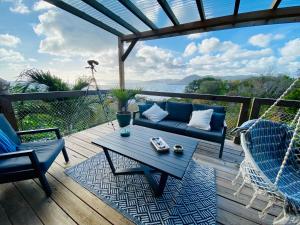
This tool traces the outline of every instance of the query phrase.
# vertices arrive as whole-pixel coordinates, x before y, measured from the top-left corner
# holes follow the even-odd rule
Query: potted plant
[[[129,101],[133,99],[135,96],[135,95],[140,93],[141,91],[141,89],[130,89],[114,88],[116,89],[112,89],[111,93],[113,97],[115,97],[118,101],[119,106],[119,110],[116,114],[117,119],[120,127],[124,127],[129,125],[130,124],[131,116],[131,112],[128,111],[128,109]]]

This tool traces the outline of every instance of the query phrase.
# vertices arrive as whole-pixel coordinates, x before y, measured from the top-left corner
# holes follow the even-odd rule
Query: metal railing
[[[45,127],[59,127],[63,135],[67,135],[76,132],[104,123],[108,121],[104,114],[102,107],[99,103],[96,91],[69,91],[67,92],[53,92],[0,95],[0,109],[5,115],[15,129],[22,130],[33,129]],[[265,110],[265,106],[273,103],[276,99],[248,98],[250,97],[233,96],[198,94],[176,93],[164,92],[142,91],[141,96],[131,109],[136,110],[138,104],[146,99],[157,97],[168,100],[175,101],[198,103],[202,103],[212,105],[220,105],[225,107],[226,111],[226,121],[228,128],[227,139],[234,139],[234,143],[239,143],[239,139],[231,136],[229,131],[238,126],[249,119],[258,118],[261,113]],[[111,98],[106,98],[105,104],[109,107],[109,119],[115,119],[115,113],[117,110],[117,103],[112,101]],[[300,108],[300,101],[284,100],[280,102],[280,106],[291,108]],[[104,97],[108,96],[109,90],[104,90],[100,92]]]

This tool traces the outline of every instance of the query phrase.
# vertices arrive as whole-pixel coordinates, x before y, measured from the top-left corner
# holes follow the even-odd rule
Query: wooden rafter
[[[60,0],[44,0],[51,4],[68,12],[72,14],[97,26],[117,36],[123,36],[124,34],[113,28],[98,20],[82,11]]]
[[[271,9],[252,12],[242,13],[236,15],[225,16],[216,18],[208,19],[204,21],[200,21],[183,24],[176,26],[172,26],[159,29],[155,31],[148,31],[142,32],[137,35],[126,35],[122,37],[122,41],[130,41],[137,38],[141,40],[145,40],[162,38],[183,35],[195,33],[212,31],[251,26],[256,26],[261,25],[283,23],[300,22],[300,6],[295,7],[279,8],[276,10]]]
[[[156,25],[143,14],[131,1],[127,0],[117,0],[125,7],[137,17],[144,23],[153,30],[157,30],[158,29]]]
[[[234,14],[235,15],[237,15],[239,10],[240,2],[240,0],[235,0]]]
[[[202,21],[204,21],[206,18],[203,4],[202,0],[196,0],[197,7],[199,12],[199,15]]]
[[[166,0],[157,0],[160,5],[168,17],[172,22],[174,26],[176,26],[180,24],[178,20],[173,12],[171,8]]]
[[[139,31],[134,27],[128,23],[120,17],[114,13],[110,10],[108,9],[103,5],[97,1],[93,0],[81,0],[84,2],[94,8],[98,11],[102,13],[106,16],[108,17],[119,24],[124,27],[130,31],[134,33],[139,33]]]
[[[271,5],[271,9],[276,10],[280,4],[281,2],[281,0],[273,0],[272,4]]]

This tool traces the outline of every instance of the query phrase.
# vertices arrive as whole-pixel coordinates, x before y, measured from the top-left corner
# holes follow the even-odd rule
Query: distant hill
[[[158,79],[147,81],[143,81],[144,84],[151,84],[159,82],[159,83],[163,83],[171,85],[186,85],[195,80],[201,79],[208,76],[201,76],[195,74],[184,77],[183,79]],[[211,77],[220,78],[218,79],[225,80],[243,80],[251,77],[253,76],[247,75],[238,75],[234,76],[209,76]]]

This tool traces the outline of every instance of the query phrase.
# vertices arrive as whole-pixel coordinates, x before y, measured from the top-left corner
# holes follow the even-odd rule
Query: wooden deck
[[[52,198],[46,198],[37,180],[31,180],[0,185],[0,225],[61,225],[73,225],[77,224],[82,225],[98,225],[113,224],[117,225],[134,224],[64,174],[64,169],[74,165],[92,156],[101,151],[99,147],[92,145],[90,141],[113,130],[110,126],[105,124],[65,137],[66,145],[70,158],[70,163],[66,165],[61,154],[57,159],[50,169],[47,177],[53,190]],[[244,206],[250,201],[252,190],[245,187],[238,199],[234,198],[233,194],[237,188],[232,186],[231,181],[236,175],[238,168],[238,164],[242,159],[240,146],[234,144],[230,141],[226,142],[222,161],[218,159],[218,155],[219,145],[210,142],[200,141],[199,148],[193,157],[200,163],[216,169],[217,197],[218,210],[217,213],[217,220],[219,224],[241,224],[245,225],[264,224],[272,224],[273,217],[278,215],[281,209],[280,206],[275,206],[263,221],[258,218],[258,211],[266,206],[266,198],[262,197],[256,199],[252,207],[248,210]]]

